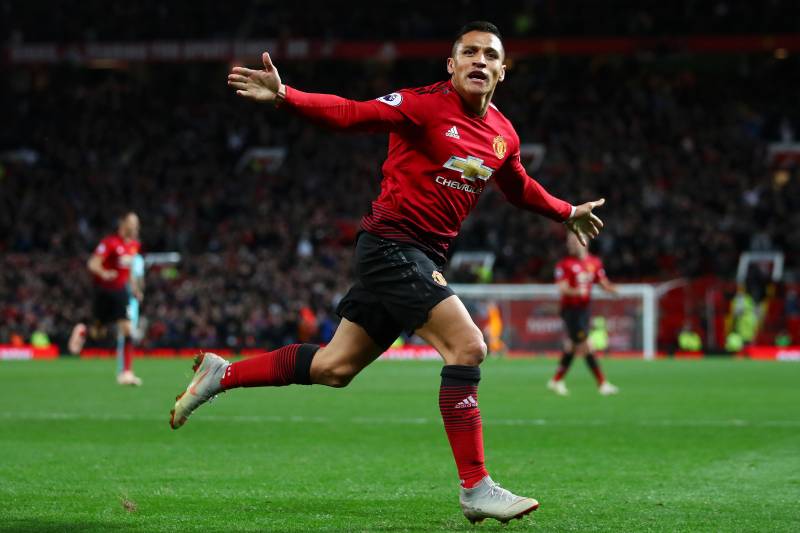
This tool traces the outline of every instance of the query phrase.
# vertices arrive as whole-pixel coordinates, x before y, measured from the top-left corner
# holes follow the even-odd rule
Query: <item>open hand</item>
[[[601,219],[592,213],[593,208],[602,206],[605,202],[605,198],[600,200],[587,202],[576,207],[575,214],[565,223],[567,228],[575,234],[582,245],[587,246],[588,240],[597,236],[600,232],[604,225]]]
[[[254,70],[243,67],[233,67],[228,76],[228,85],[236,90],[237,95],[259,102],[276,102],[282,89],[282,85],[280,77],[276,68],[272,63],[268,52],[262,53],[262,61],[264,66],[264,70]]]

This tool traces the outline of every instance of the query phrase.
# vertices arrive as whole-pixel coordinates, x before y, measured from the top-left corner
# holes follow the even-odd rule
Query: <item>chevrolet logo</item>
[[[487,166],[483,165],[483,160],[469,155],[466,159],[455,156],[451,156],[449,160],[443,165],[445,168],[461,172],[463,178],[473,182],[477,178],[486,182],[495,170]]]

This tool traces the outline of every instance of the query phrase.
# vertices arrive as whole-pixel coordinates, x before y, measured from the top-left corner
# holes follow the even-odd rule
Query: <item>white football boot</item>
[[[569,392],[563,380],[559,380],[557,381],[552,379],[547,383],[547,388],[552,391],[559,395],[564,396],[568,396]]]
[[[131,371],[127,370],[120,373],[117,377],[117,382],[119,385],[138,386],[142,386],[142,380],[138,377]]]
[[[618,394],[620,389],[607,381],[605,381],[598,387],[598,392],[602,395],[606,396]]]
[[[460,503],[465,517],[473,524],[488,518],[496,519],[504,524],[513,519],[517,519],[539,508],[539,502],[535,499],[518,496],[501,487],[487,475],[474,487],[470,489],[460,488]]]
[[[204,403],[215,397],[222,389],[220,381],[230,363],[218,355],[211,353],[201,353],[195,357],[193,369],[195,373],[190,383],[184,392],[176,397],[176,403],[170,413],[170,425],[173,429],[177,429],[183,425],[194,410]]]

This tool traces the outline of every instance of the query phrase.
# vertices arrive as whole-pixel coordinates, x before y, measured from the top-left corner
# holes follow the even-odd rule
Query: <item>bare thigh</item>
[[[132,336],[132,324],[130,320],[125,319],[117,320],[117,331],[122,333],[123,336]]]
[[[486,346],[483,339],[483,334],[473,321],[464,305],[457,296],[453,295],[440,302],[431,310],[428,321],[420,328],[415,333],[432,345],[441,355],[447,365],[457,365],[478,366],[486,356]]]
[[[342,317],[341,322],[329,344],[317,351],[312,361],[310,372],[312,383],[338,387],[346,386],[351,379],[383,353],[380,348],[372,339],[361,326]]]
[[[574,355],[579,357],[588,354],[589,352],[588,340],[584,340],[579,342],[575,342],[567,338],[564,342],[564,348],[567,353],[573,353]]]

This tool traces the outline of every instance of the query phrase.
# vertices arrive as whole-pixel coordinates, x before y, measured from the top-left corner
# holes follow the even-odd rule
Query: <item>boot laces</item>
[[[489,490],[488,496],[503,501],[513,501],[516,497],[515,495],[506,489],[502,488],[499,484],[495,483]]]

